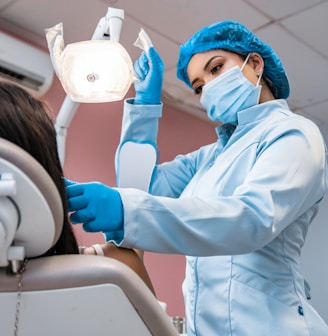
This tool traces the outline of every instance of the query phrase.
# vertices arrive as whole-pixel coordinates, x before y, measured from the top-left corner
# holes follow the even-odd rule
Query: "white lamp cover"
[[[120,43],[114,41],[94,40],[80,42],[67,45],[61,56],[60,69],[62,85],[66,93],[76,102],[109,102],[123,99],[131,85],[133,80],[133,65],[130,57]]]
[[[93,40],[85,41],[69,44],[63,49],[62,27],[61,24],[53,28],[52,35],[50,40],[47,36],[49,48],[53,65],[66,93],[73,101],[84,103],[109,102],[120,100],[124,98],[134,79],[133,66],[132,60],[123,46],[118,42],[110,40]],[[47,35],[51,34],[49,29]],[[61,45],[61,48],[55,46]]]

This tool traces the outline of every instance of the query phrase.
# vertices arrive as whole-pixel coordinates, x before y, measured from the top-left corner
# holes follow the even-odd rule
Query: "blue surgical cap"
[[[237,22],[233,21],[223,21],[205,27],[196,33],[185,43],[180,46],[180,52],[177,67],[177,77],[191,87],[187,72],[187,67],[190,60],[194,54],[217,49],[222,49],[234,52],[247,54],[255,52],[260,54],[264,61],[264,66],[263,77],[271,83],[270,87],[275,98],[280,99],[280,98],[287,99],[290,93],[289,84],[286,73],[281,61],[271,47],[262,41],[252,32],[248,28]]]

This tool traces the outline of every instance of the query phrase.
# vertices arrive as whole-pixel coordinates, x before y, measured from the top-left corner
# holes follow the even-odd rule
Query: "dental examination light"
[[[45,30],[52,63],[57,76],[60,80],[66,96],[57,116],[55,124],[59,157],[62,167],[64,166],[67,130],[80,103],[92,103],[117,101],[123,99],[134,80],[133,63],[127,51],[119,42],[124,15],[124,10],[109,7],[105,17],[100,19],[91,40],[69,44],[65,46],[63,36],[63,24],[60,23],[53,27]],[[156,161],[156,151],[154,147],[148,144],[137,144],[133,142],[128,142],[122,146],[120,154],[120,163],[118,173],[118,187],[134,187],[144,190],[148,190],[151,174]],[[145,31],[142,28],[134,45],[146,51],[153,45]],[[143,162],[142,167],[136,167],[132,173],[131,169],[136,161]]]
[[[122,99],[132,82],[132,63],[128,54],[125,50],[119,43],[120,34],[124,15],[124,10],[109,7],[107,11],[106,16],[101,18],[90,41],[78,42],[65,47],[63,37],[63,25],[60,23],[53,27],[46,30],[46,37],[53,66],[56,73],[61,82],[66,94],[64,101],[57,116],[55,125],[57,136],[57,141],[59,156],[62,166],[64,166],[66,141],[67,130],[72,120],[80,102],[95,102],[112,101]],[[119,51],[122,51],[123,59],[128,62],[124,66],[123,61],[119,62],[123,65],[121,72],[126,75],[123,77],[116,74],[111,75],[109,71],[114,71],[119,68],[115,63]],[[111,60],[111,46],[113,47],[115,60]],[[122,89],[120,94],[113,79],[118,83],[117,86]],[[98,67],[101,63],[102,67]]]
[[[63,49],[64,44],[63,35],[63,25],[61,23],[47,30],[46,36],[51,50],[51,58],[57,75],[61,82],[64,89],[67,94],[73,101],[86,103],[109,102],[123,99],[134,79],[133,72],[133,66],[131,58],[125,49],[119,42],[120,32],[125,13],[121,10],[109,8],[106,17],[101,19],[91,40],[78,42],[66,45]]]

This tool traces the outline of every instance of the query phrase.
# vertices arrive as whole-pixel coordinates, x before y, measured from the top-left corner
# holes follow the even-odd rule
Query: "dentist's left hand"
[[[163,81],[164,73],[164,64],[161,57],[155,49],[152,46],[147,53],[144,50],[138,60],[134,64],[134,72],[138,80],[134,82],[134,86],[136,94],[134,101],[134,104],[150,105],[157,104],[161,104],[161,97]]]
[[[82,223],[85,231],[90,232],[105,232],[112,233],[123,230],[123,207],[120,195],[118,191],[99,182],[82,183],[78,183],[65,179],[68,205],[68,210],[73,213],[69,216],[73,224]]]

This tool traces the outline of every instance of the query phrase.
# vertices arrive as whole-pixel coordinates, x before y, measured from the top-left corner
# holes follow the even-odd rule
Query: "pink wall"
[[[68,178],[78,181],[99,181],[115,186],[114,157],[115,151],[119,142],[123,101],[104,104],[80,104],[68,130],[66,150],[66,159],[64,168],[65,174]],[[186,153],[208,143],[217,140],[214,128],[211,124],[168,106],[165,106],[159,126],[158,144],[160,149],[160,162],[169,160],[179,153]],[[185,263],[185,256],[155,254],[151,253],[145,253],[145,262],[155,288],[158,299],[167,303],[167,311],[170,316],[185,316],[181,285],[184,277]],[[55,116],[58,112],[65,96],[59,81],[55,78],[54,82],[45,98],[53,110]],[[80,245],[88,245],[103,241],[102,235],[86,233],[78,226],[74,226]],[[127,96],[134,96],[133,88]]]

